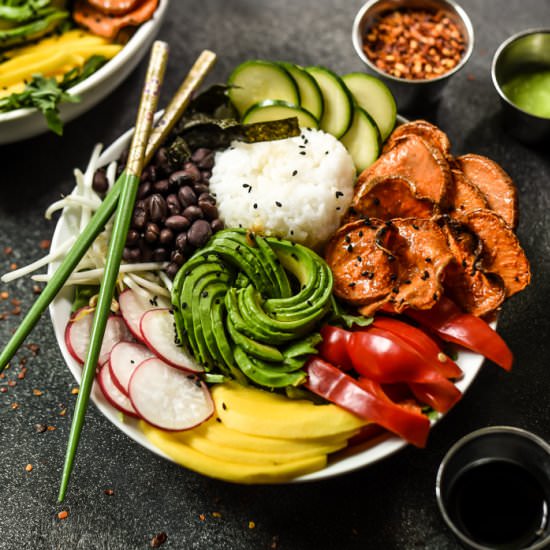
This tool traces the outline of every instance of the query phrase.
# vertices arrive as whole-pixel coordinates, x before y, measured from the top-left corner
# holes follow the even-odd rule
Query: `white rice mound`
[[[335,137],[320,130],[303,129],[300,136],[280,140],[254,143],[233,142],[227,150],[217,153],[210,181],[210,191],[216,199],[220,217],[227,227],[242,227],[264,235],[282,237],[317,249],[330,238],[340,225],[342,217],[351,203],[356,172],[353,161],[346,149]]]

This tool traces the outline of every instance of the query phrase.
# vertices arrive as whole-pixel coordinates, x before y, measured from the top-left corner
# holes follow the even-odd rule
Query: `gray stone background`
[[[524,147],[501,130],[497,97],[490,80],[490,60],[499,43],[511,34],[530,27],[550,26],[550,7],[547,0],[461,0],[475,27],[477,45],[468,66],[450,82],[439,105],[415,112],[440,125],[450,136],[455,154],[475,152],[493,157],[509,172],[519,187],[521,212],[519,236],[533,265],[533,285],[505,305],[498,328],[516,355],[515,367],[509,375],[488,362],[465,397],[432,432],[427,450],[409,448],[366,469],[328,481],[299,485],[245,487],[211,480],[160,459],[123,435],[90,406],[68,497],[62,508],[55,503],[75,396],[70,393],[75,384],[56,345],[47,314],[27,341],[41,346],[36,358],[24,347],[0,386],[9,390],[0,394],[0,549],[147,549],[154,534],[165,531],[168,537],[163,548],[320,550],[325,549],[453,549],[458,547],[438,515],[434,494],[436,467],[451,444],[467,432],[487,425],[508,424],[529,429],[550,440],[549,386],[550,324],[548,301],[550,290],[550,167],[548,146]],[[166,103],[197,54],[205,47],[219,53],[219,61],[209,81],[223,81],[235,65],[248,58],[284,59],[303,64],[323,64],[341,73],[362,68],[349,40],[353,18],[361,3],[357,0],[231,0],[173,0],[159,37],[171,43],[171,57],[161,100]],[[0,149],[0,271],[5,272],[13,261],[21,265],[41,256],[40,241],[51,237],[54,225],[42,218],[48,204],[73,188],[72,168],[84,168],[95,142],[110,143],[132,124],[145,69],[144,61],[125,83],[90,112],[67,125],[63,139],[50,134]],[[23,313],[33,300],[32,284],[27,280],[1,286],[10,296],[0,302],[0,313],[13,310],[12,298],[20,300]],[[0,322],[0,344],[4,344],[21,317],[10,315]],[[17,379],[18,361],[28,357],[26,378]],[[54,431],[35,433],[37,422],[56,427]],[[69,511],[68,520],[58,521],[57,512],[63,508]],[[27,463],[34,464],[32,472],[24,471]],[[108,488],[115,490],[111,497],[103,492]],[[43,396],[33,395],[33,389],[42,390]]]

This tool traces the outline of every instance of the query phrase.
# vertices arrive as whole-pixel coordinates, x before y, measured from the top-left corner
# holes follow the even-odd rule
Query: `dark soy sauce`
[[[480,544],[496,548],[506,548],[517,549],[528,546],[536,541],[544,532],[548,518],[548,498],[541,484],[536,477],[523,467],[513,462],[497,459],[475,464],[459,473],[450,490],[449,501],[449,510],[450,516],[460,530],[471,539]]]

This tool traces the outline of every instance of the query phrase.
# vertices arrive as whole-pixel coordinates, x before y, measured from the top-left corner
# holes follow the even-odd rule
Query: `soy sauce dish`
[[[439,468],[436,484],[436,499],[445,522],[465,547],[477,550],[535,550],[547,548],[550,543],[549,507],[550,503],[550,446],[538,436],[524,430],[512,427],[498,426],[478,430],[462,438],[448,451]]]

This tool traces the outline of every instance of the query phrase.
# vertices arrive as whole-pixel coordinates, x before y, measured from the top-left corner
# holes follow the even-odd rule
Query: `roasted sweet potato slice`
[[[483,248],[480,239],[465,226],[452,219],[444,228],[449,246],[454,258],[448,265],[445,271],[444,285],[446,294],[465,311],[477,316],[483,316],[497,309],[504,301],[506,294],[502,280],[498,275],[487,273],[480,269],[479,260]]]
[[[485,196],[489,208],[499,214],[512,229],[516,228],[518,220],[518,203],[517,190],[511,178],[497,163],[486,157],[474,154],[467,154],[456,158],[456,162],[466,176],[481,192]]]
[[[487,200],[484,195],[465,175],[460,168],[452,166],[451,170],[452,182],[449,191],[448,199],[450,212],[453,217],[459,216],[467,211],[477,209],[484,209],[488,208]]]
[[[351,218],[365,216],[388,220],[395,218],[407,217],[430,218],[434,213],[435,205],[433,200],[418,198],[414,183],[401,176],[386,176],[372,179],[364,184],[364,194],[359,198],[354,197],[349,213]]]
[[[402,219],[394,219],[391,224],[377,233],[380,240],[380,234],[384,229],[390,234],[386,244],[395,258],[397,273],[392,285],[391,296],[389,302],[393,304],[395,311],[400,312],[407,307],[418,309],[429,309],[438,301],[443,292],[442,282],[444,270],[452,259],[452,255],[448,247],[446,237],[436,221],[429,219],[406,218]]]
[[[415,120],[401,125],[396,128],[389,137],[383,149],[383,154],[395,146],[398,140],[404,137],[412,134],[420,136],[432,146],[438,149],[444,156],[449,157],[450,153],[451,145],[447,135],[439,128],[425,120]]]
[[[374,219],[357,220],[341,227],[328,244],[325,253],[325,258],[333,273],[334,279],[334,285],[333,289],[336,296],[356,305],[365,305],[385,301],[392,288],[396,270],[394,262],[388,260],[388,253],[377,245],[377,235],[379,228],[386,226],[382,220]]]
[[[479,259],[479,266],[484,272],[498,275],[502,280],[507,298],[518,292],[529,284],[531,275],[529,262],[515,234],[502,217],[490,210],[479,209],[466,213],[461,220],[465,226],[478,236],[482,245],[482,249]]]
[[[419,198],[427,198],[438,204],[445,205],[451,180],[451,175],[449,165],[446,159],[438,149],[431,146],[422,138],[416,135],[408,135],[397,141],[394,147],[386,153],[382,155],[369,168],[362,172],[358,179],[355,196],[355,201],[360,201],[367,191],[373,178],[392,176],[401,176],[411,181],[414,185]]]
[[[133,10],[140,4],[141,0],[87,0],[90,5],[105,14],[123,15]]]
[[[119,31],[125,27],[136,26],[143,23],[152,17],[158,5],[158,0],[143,0],[131,11],[119,16],[104,13],[84,0],[76,0],[73,10],[73,17],[76,23],[88,29],[94,34],[111,39],[115,38]]]

